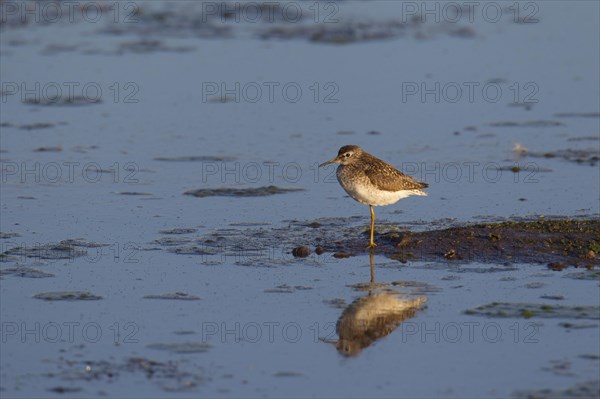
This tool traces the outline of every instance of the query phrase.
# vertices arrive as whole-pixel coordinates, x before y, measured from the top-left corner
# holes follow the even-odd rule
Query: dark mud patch
[[[92,361],[69,360],[61,357],[56,364],[56,371],[45,374],[46,377],[54,378],[71,383],[97,381],[110,383],[127,378],[139,379],[139,376],[144,376],[156,384],[162,389],[169,392],[178,392],[192,389],[206,382],[202,369],[196,367],[192,370],[183,370],[179,362],[175,361],[157,361],[142,357],[131,357],[120,363],[100,360]]]
[[[184,195],[189,195],[200,198],[216,196],[233,197],[259,197],[301,191],[305,190],[298,188],[283,188],[271,185],[272,186],[266,186],[255,188],[226,188],[204,189],[197,189],[184,192]]]
[[[35,294],[32,298],[39,299],[50,301],[79,301],[98,300],[102,299],[102,297],[91,293],[87,291],[59,291],[55,292],[48,292]]]
[[[598,265],[600,261],[596,255],[592,260],[588,258],[590,249],[594,248],[600,235],[600,222],[596,220],[568,220],[542,220],[534,222],[509,222],[481,224],[415,233],[405,233],[389,232],[380,236],[378,249],[394,259],[402,261],[413,260],[428,261],[445,259],[449,261],[491,263],[506,262],[535,263],[564,262],[574,265],[591,266]],[[330,249],[334,251],[340,250],[339,245]]]
[[[149,344],[145,346],[151,349],[167,351],[171,353],[181,354],[204,353],[208,351],[212,346],[205,342],[178,342],[174,343],[159,343]]]
[[[41,270],[35,268],[23,267],[17,267],[13,268],[0,269],[0,277],[3,276],[10,275],[18,277],[29,278],[45,278],[54,277],[54,274],[45,272]]]
[[[118,47],[116,54],[121,55],[127,53],[144,54],[149,53],[164,52],[183,53],[195,50],[195,47],[191,46],[174,46],[168,45],[161,41],[156,39],[141,39],[141,40],[122,42]]]
[[[176,246],[169,249],[169,252],[182,255],[200,255],[204,256],[211,255],[215,255],[218,253],[216,249],[204,246],[196,245],[189,245],[187,246]]]
[[[565,298],[565,296],[561,294],[545,294],[540,296],[541,299],[556,300],[564,300]]]
[[[541,167],[534,163],[527,163],[522,165],[518,164],[508,165],[503,165],[497,168],[501,171],[510,171],[516,174],[522,172],[527,172],[531,174],[539,173],[552,172],[553,170],[549,168]]]
[[[600,112],[564,112],[562,113],[555,113],[554,115],[555,117],[564,118],[600,118]]]
[[[545,283],[541,282],[530,282],[532,283],[527,283],[525,287],[531,289],[536,289],[541,288],[545,286]]]
[[[94,248],[105,247],[110,245],[111,244],[95,243],[97,242],[86,241],[83,239],[78,238],[76,239],[70,239],[62,240],[60,243],[63,245],[67,245],[77,247]]]
[[[186,156],[164,157],[157,157],[153,159],[157,161],[174,162],[230,162],[235,160],[235,157],[227,156],[195,156]]]
[[[14,232],[0,232],[0,239],[7,239],[19,237],[22,236],[18,233]]]
[[[563,276],[567,278],[578,280],[585,280],[600,281],[600,271],[583,271],[585,272],[580,272],[568,273]]]
[[[282,284],[273,288],[264,290],[265,293],[293,293],[297,291],[310,290],[314,287],[297,285],[295,286],[291,286],[287,284]]]
[[[509,107],[522,108],[526,111],[530,111],[533,107],[536,104],[532,102],[512,102],[508,104]]]
[[[127,191],[123,191],[125,192],[117,192],[115,193],[119,195],[130,196],[151,196],[154,194],[145,192]]]
[[[40,146],[42,147],[37,147],[32,150],[35,152],[60,152],[64,149],[60,146]]]
[[[600,306],[579,306],[557,305],[526,303],[506,303],[495,302],[467,310],[463,313],[470,315],[476,315],[489,317],[506,318],[552,318],[575,319],[585,319],[600,320]]]
[[[578,142],[581,141],[600,141],[600,136],[579,136],[575,137],[572,137],[567,140],[568,141]]]
[[[55,124],[51,123],[41,122],[37,122],[39,123],[35,123],[20,125],[18,129],[31,131],[32,130],[37,130],[51,128],[55,126]]]
[[[575,384],[565,389],[550,389],[528,390],[522,390],[514,392],[512,396],[517,399],[562,399],[566,398],[575,399],[587,399],[600,397],[600,380],[593,380]]]
[[[525,151],[521,154],[526,157],[552,159],[553,158],[560,159],[581,164],[588,164],[595,167],[600,160],[600,148],[576,149],[566,149],[543,152],[535,152]]]
[[[279,378],[286,377],[284,378],[291,377],[301,377],[305,375],[303,374],[298,372],[288,371],[279,371],[274,373],[273,372],[273,377],[277,377]]]
[[[18,261],[22,259],[18,257],[17,256],[9,255],[5,253],[0,253],[0,262],[20,262]]]
[[[420,39],[431,39],[444,36],[463,38],[472,38],[478,35],[462,16],[467,13],[461,13],[460,21],[450,24],[441,24],[427,23],[416,16],[407,21],[401,19],[373,20],[367,17],[346,17],[336,11],[339,6],[337,2],[327,7],[323,20],[316,23],[310,17],[315,13],[310,5],[297,5],[297,18],[290,19],[285,8],[278,4],[259,3],[254,5],[258,18],[249,20],[246,15],[245,7],[231,7],[207,10],[196,8],[172,6],[165,10],[153,10],[143,6],[133,17],[136,23],[122,24],[110,24],[102,32],[117,35],[134,35],[145,38],[145,42],[159,41],[148,37],[207,38],[259,37],[264,40],[307,40],[314,43],[336,44],[346,44],[405,37]],[[137,45],[133,48],[136,52],[163,51],[160,44],[145,44],[141,46]]]
[[[153,243],[158,244],[162,246],[173,246],[190,245],[188,244],[193,243],[198,240],[197,239],[190,237],[181,237],[178,235],[174,237],[162,237],[158,239],[153,241]]]
[[[47,390],[54,393],[61,394],[65,394],[81,392],[83,388],[76,387],[56,386],[55,387],[49,388]]]
[[[33,244],[29,246],[19,246],[9,249],[1,254],[8,257],[12,256],[42,259],[74,259],[78,257],[84,256],[87,254],[87,250],[81,249],[74,245],[71,245],[61,242],[57,244]]]
[[[39,98],[26,98],[23,102],[24,104],[40,106],[84,106],[88,105],[99,104],[103,101],[99,98],[95,98],[83,96],[65,96],[67,97],[58,96],[55,98],[43,96]]]
[[[557,325],[566,329],[580,329],[599,328],[598,324],[586,323],[578,323],[566,322],[562,322]]]
[[[406,35],[402,25],[394,22],[369,24],[351,23],[347,23],[340,27],[320,26],[292,27],[271,29],[260,36],[264,39],[269,38],[297,38],[306,39],[312,42],[332,44],[344,44],[377,40],[389,39]]]
[[[494,122],[490,123],[490,126],[497,127],[522,127],[543,128],[565,126],[562,122],[558,121],[546,120],[534,120],[530,121],[502,121]]]
[[[600,354],[593,354],[589,353],[591,354],[585,354],[579,355],[579,359],[580,358],[588,360],[600,361]]]
[[[342,298],[332,298],[334,299],[329,299],[323,300],[323,303],[333,308],[340,309],[344,309],[347,305],[346,301]]]
[[[176,300],[184,300],[189,301],[200,300],[201,298],[197,296],[190,294],[182,292],[172,292],[174,293],[152,294],[146,295],[142,298],[149,299],[155,299]]]
[[[190,234],[194,233],[198,231],[198,229],[194,228],[175,228],[173,229],[163,230],[159,231],[160,234],[171,235],[179,235]]]
[[[184,10],[170,5],[169,10],[152,10],[145,7],[140,7],[139,11],[133,16],[135,23],[123,24],[112,24],[103,31],[113,35],[124,35],[124,34],[149,36],[154,35],[161,37],[176,37],[181,38],[185,37],[196,38],[228,38],[233,37],[231,26],[225,26],[214,20],[221,16],[216,14],[204,14],[198,9],[191,13],[189,7]],[[159,50],[155,47],[155,51]]]

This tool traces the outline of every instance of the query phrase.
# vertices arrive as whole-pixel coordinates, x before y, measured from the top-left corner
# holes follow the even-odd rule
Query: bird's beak
[[[338,158],[337,157],[330,160],[319,165],[319,167],[322,167],[332,163],[336,163],[339,162]]]

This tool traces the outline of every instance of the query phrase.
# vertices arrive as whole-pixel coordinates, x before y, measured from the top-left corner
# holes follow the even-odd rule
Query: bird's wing
[[[374,159],[365,170],[365,173],[371,182],[379,188],[386,191],[416,190],[428,187],[426,183],[419,182],[410,176],[406,175],[390,165],[378,159]]]

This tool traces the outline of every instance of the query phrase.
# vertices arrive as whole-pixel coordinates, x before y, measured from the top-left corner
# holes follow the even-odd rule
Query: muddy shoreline
[[[598,266],[600,262],[598,255],[600,247],[600,222],[596,219],[577,220],[569,219],[543,220],[527,222],[513,222],[487,223],[418,232],[400,232],[388,231],[376,235],[377,253],[405,262],[410,260],[419,261],[441,261],[446,260],[451,262],[514,263],[551,264],[555,267],[581,266],[590,267]],[[355,254],[365,252],[367,231],[362,236],[324,244],[326,251],[335,253],[344,252]]]

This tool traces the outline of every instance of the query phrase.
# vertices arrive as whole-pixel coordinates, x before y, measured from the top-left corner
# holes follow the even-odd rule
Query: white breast
[[[401,199],[414,195],[424,196],[428,195],[424,191],[418,190],[409,190],[391,191],[379,190],[370,184],[358,184],[355,180],[341,179],[338,177],[338,181],[345,191],[354,199],[359,202],[367,205],[380,206],[389,205],[395,203]]]

